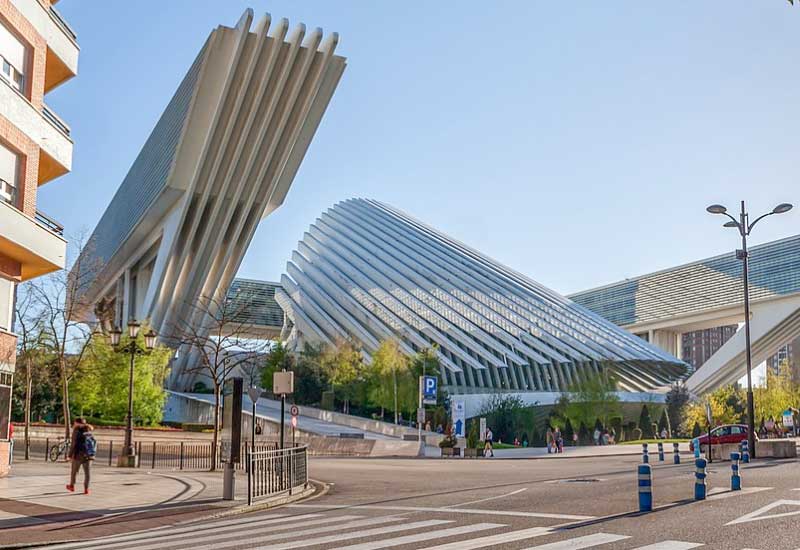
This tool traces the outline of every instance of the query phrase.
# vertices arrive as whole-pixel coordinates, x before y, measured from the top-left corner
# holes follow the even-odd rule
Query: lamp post
[[[130,354],[128,401],[123,451],[118,461],[118,466],[129,467],[135,466],[135,450],[133,444],[133,401],[135,356],[151,351],[155,346],[156,334],[152,329],[145,334],[145,349],[141,348],[136,342],[141,324],[132,319],[127,323],[129,341],[126,345],[120,346],[122,331],[118,326],[110,331],[110,341],[116,352]]]
[[[742,241],[742,248],[736,251],[736,258],[742,260],[744,296],[745,332],[746,355],[748,438],[749,449],[752,457],[756,458],[755,433],[754,402],[752,386],[752,365],[750,323],[750,308],[748,270],[748,259],[747,238],[758,221],[770,215],[786,213],[793,208],[792,204],[786,203],[779,204],[770,211],[758,217],[751,223],[745,207],[745,201],[741,201],[741,209],[738,220],[727,212],[727,208],[723,205],[715,204],[708,206],[706,210],[712,214],[726,215],[730,220],[723,225],[727,228],[735,228],[739,231]]]

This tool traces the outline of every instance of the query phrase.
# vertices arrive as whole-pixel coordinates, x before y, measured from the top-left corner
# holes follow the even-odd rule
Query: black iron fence
[[[308,455],[306,445],[284,449],[264,450],[246,448],[245,463],[249,465],[247,469],[248,505],[252,504],[255,499],[273,496],[285,492],[291,495],[294,490],[308,487]]]
[[[189,470],[210,470],[213,444],[209,442],[197,441],[140,441],[135,443],[137,459],[135,467],[154,469]],[[34,459],[42,458],[53,462],[66,459],[68,441],[55,438],[30,439],[29,456]],[[117,457],[123,450],[123,441],[102,440],[98,441],[95,462],[114,466]],[[261,441],[254,446],[254,452],[276,451],[279,443],[271,441]],[[18,439],[15,443],[15,456],[18,460],[24,456],[24,442]],[[242,443],[240,456],[244,457],[249,446],[249,442]],[[221,468],[219,445],[216,454],[217,468]],[[246,469],[246,462],[236,464],[236,469],[242,470]]]

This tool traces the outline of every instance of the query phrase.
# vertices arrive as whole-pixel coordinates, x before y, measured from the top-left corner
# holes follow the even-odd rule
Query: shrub
[[[701,436],[702,434],[702,430],[698,422],[695,422],[695,423],[692,430],[692,438],[696,438]]]
[[[183,423],[182,426],[183,430],[189,432],[203,432],[207,430],[213,430],[213,425],[209,424],[195,423]]]

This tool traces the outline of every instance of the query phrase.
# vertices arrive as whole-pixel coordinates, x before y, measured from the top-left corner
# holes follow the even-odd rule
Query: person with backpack
[[[79,469],[83,468],[84,476],[84,494],[89,495],[90,473],[90,466],[96,455],[96,441],[92,433],[93,427],[87,423],[83,417],[77,417],[74,421],[70,447],[67,456],[71,462],[70,477],[70,481],[66,488],[69,492],[74,492],[76,479]]]

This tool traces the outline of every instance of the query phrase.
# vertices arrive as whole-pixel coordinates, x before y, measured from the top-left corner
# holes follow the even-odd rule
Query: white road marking
[[[771,510],[783,506],[795,506],[800,507],[800,501],[792,500],[778,500],[755,511],[744,515],[739,518],[728,523],[725,525],[733,525],[742,523],[758,521],[768,519],[772,519],[792,516],[800,514],[800,510],[773,514],[762,515]]]
[[[129,534],[118,535],[94,539],[95,542],[120,542],[147,538],[155,536],[183,533],[195,533],[202,530],[219,526],[237,525],[257,522],[261,525],[271,525],[277,523],[289,522],[318,517],[323,514],[306,514],[291,516],[284,514],[272,514],[268,516],[252,517],[217,521],[210,523],[198,524],[186,527],[171,528],[170,526],[160,527],[155,529]],[[72,543],[49,546],[53,550],[59,550],[78,549],[86,547],[86,541],[76,543]]]
[[[548,534],[552,534],[555,530],[545,527],[535,527],[526,529],[519,530],[462,541],[447,543],[441,545],[425,548],[420,550],[470,550],[494,546],[506,543],[514,542]]]
[[[638,548],[633,550],[687,550],[695,548],[705,545],[701,543],[693,543],[669,540]]]
[[[727,488],[719,487],[714,487],[708,493],[707,500],[716,500],[760,492],[773,489],[772,487],[744,487],[738,491],[733,491]]]
[[[312,504],[295,504],[289,506],[290,508],[331,509],[340,509],[344,508],[401,511],[438,512],[451,513],[485,515],[491,515],[538,518],[572,520],[578,521],[596,519],[595,516],[573,515],[549,513],[491,510],[442,507],[387,506],[381,505],[334,505]]]
[[[491,529],[504,527],[507,525],[490,523],[479,523],[475,524],[433,531],[430,531],[388,539],[357,544],[337,548],[333,550],[374,550],[410,544],[439,538],[443,538],[476,532]]]
[[[359,538],[382,535],[407,530],[420,529],[454,522],[443,520],[427,520],[425,521],[415,522],[394,526],[371,529],[308,539],[283,543],[274,545],[260,546],[251,550],[284,550],[331,543]]]
[[[210,532],[202,526],[197,526],[194,532],[174,533],[150,533],[150,541],[138,541],[135,550],[156,550],[164,547],[165,542],[175,545],[197,542],[201,546],[193,546],[191,550],[199,550],[207,548],[224,548],[227,543],[205,544],[214,541],[219,541],[238,536],[241,540],[245,535],[250,540],[256,539],[261,541],[276,540],[283,538],[289,538],[303,534],[316,534],[322,532],[340,530],[345,526],[358,527],[369,525],[391,521],[385,518],[374,518],[346,523],[341,522],[351,520],[357,520],[363,516],[347,515],[345,516],[331,516],[315,519],[303,519],[289,523],[282,523],[265,525],[261,523],[250,527],[244,527],[237,525],[226,527],[215,527]],[[92,547],[98,550],[128,547],[137,541],[110,541],[110,543]],[[307,529],[300,531],[294,530],[276,535],[275,531],[280,531],[325,524],[339,521],[337,525]],[[257,537],[263,534],[269,534],[265,537]],[[396,521],[405,518],[395,518]]]
[[[527,488],[522,488],[502,495],[498,495],[462,503],[445,506],[445,508],[454,508],[467,505],[474,504],[504,498],[518,494],[527,490]]]
[[[570,539],[527,548],[526,550],[578,550],[631,538],[627,536],[603,533],[589,535]]]

